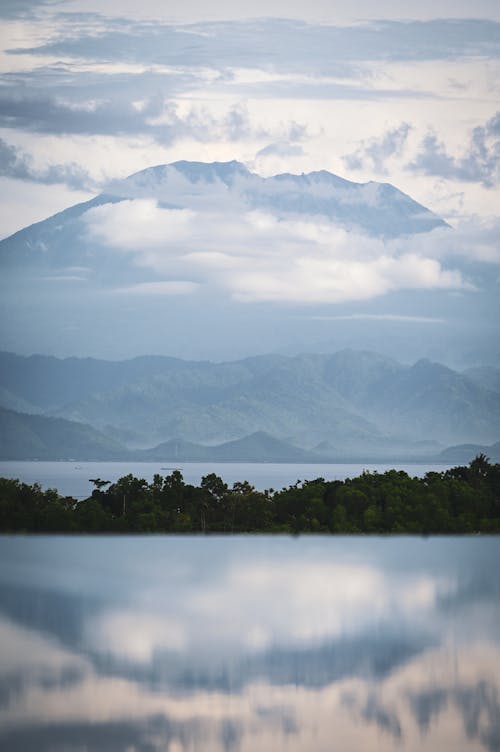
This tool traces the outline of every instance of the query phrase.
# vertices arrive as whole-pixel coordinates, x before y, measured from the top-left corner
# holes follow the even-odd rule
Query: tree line
[[[484,455],[479,455],[467,466],[460,466],[441,472],[429,472],[422,477],[411,477],[404,471],[392,470],[382,473],[365,471],[360,476],[342,481],[318,479],[296,483],[278,491],[272,489],[260,491],[246,481],[234,483],[230,488],[216,473],[203,477],[199,486],[186,483],[177,469],[165,477],[156,474],[151,483],[129,474],[114,483],[96,478],[91,480],[95,487],[89,498],[81,501],[62,496],[54,489],[42,490],[39,484],[28,485],[17,480],[0,478],[0,531],[4,533],[229,533],[438,534],[500,533],[500,464],[491,464]]]

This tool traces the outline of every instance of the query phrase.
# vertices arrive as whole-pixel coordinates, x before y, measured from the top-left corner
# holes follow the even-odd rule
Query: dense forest
[[[245,481],[234,483],[231,488],[216,474],[206,475],[198,486],[186,484],[180,472],[174,471],[165,477],[156,474],[151,483],[128,474],[112,484],[99,478],[91,479],[94,489],[90,497],[82,501],[60,496],[55,489],[43,490],[38,484],[28,485],[12,479],[0,478],[0,531],[7,533],[290,533],[386,534],[391,533],[431,534],[456,533],[500,533],[500,464],[491,464],[484,455],[479,455],[467,466],[456,467],[442,472],[429,472],[423,477],[410,477],[405,471],[365,472],[353,479],[327,481],[322,478],[297,483],[279,491],[271,489],[261,492]]]

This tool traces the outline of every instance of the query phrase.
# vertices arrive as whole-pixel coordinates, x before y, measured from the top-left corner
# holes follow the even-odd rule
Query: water
[[[0,538],[0,748],[14,752],[164,752],[319,752],[371,750],[499,750],[500,740],[500,588],[499,583],[500,547],[498,538],[419,538],[251,537],[98,537],[6,537]]]
[[[382,464],[361,463],[353,464],[295,464],[273,463],[194,463],[167,464],[156,462],[100,462],[0,461],[0,477],[17,478],[26,483],[39,482],[43,488],[57,488],[60,493],[78,498],[87,498],[95,487],[89,482],[89,478],[99,478],[113,482],[130,473],[137,477],[151,481],[155,473],[166,476],[174,469],[180,469],[187,483],[198,485],[202,477],[214,472],[231,485],[235,482],[247,480],[259,490],[273,488],[277,490],[293,484],[298,480],[313,480],[319,477],[331,480],[357,476],[364,470],[383,472],[392,468],[404,470],[413,476],[422,476],[431,469],[440,472],[452,466],[444,463],[412,464],[408,463]]]

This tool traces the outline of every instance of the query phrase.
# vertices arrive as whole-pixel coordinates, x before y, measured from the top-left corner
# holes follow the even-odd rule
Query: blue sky
[[[456,232],[445,248],[434,239],[421,253],[451,275],[455,268],[451,255],[479,267],[490,283],[498,279],[500,262],[498,200],[500,173],[500,5],[496,2],[370,2],[337,3],[277,1],[245,3],[216,2],[209,7],[199,2],[121,2],[70,0],[4,0],[1,5],[0,58],[1,72],[0,105],[0,237],[94,195],[111,183],[147,166],[180,160],[221,161],[236,159],[263,176],[325,169],[351,180],[390,182],[447,220]],[[309,312],[322,319],[366,315],[366,311],[333,309]],[[478,285],[463,273],[454,293],[477,297]],[[378,302],[371,316],[388,318],[404,314]],[[447,314],[413,310],[408,316],[441,320]]]

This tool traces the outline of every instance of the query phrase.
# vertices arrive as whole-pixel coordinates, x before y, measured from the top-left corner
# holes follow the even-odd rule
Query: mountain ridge
[[[21,413],[0,408],[0,461],[131,461],[172,463],[181,462],[206,462],[229,463],[233,462],[329,464],[340,462],[387,462],[389,458],[377,453],[350,453],[330,446],[325,442],[311,450],[305,449],[260,431],[243,436],[239,439],[214,445],[203,445],[176,438],[168,440],[150,448],[131,450],[86,424],[48,416]],[[400,446],[399,451],[392,454],[390,462],[420,463],[425,462],[468,463],[477,455],[483,453],[494,462],[500,460],[500,442],[487,446],[471,444],[451,446],[437,453],[431,442],[423,442],[413,446]]]
[[[135,450],[175,439],[209,446],[237,440],[259,431],[309,451],[321,444],[334,447],[339,454],[383,454],[387,456],[396,451],[421,452],[422,443],[430,441],[442,447],[462,443],[486,445],[497,440],[500,423],[500,395],[485,388],[457,371],[424,360],[410,366],[369,351],[346,350],[331,354],[305,354],[301,356],[260,356],[227,362],[185,361],[165,356],[142,357],[121,361],[101,361],[97,359],[60,359],[42,356],[26,357],[0,352],[0,400],[12,400],[5,408],[31,404],[37,413],[86,423]]]

